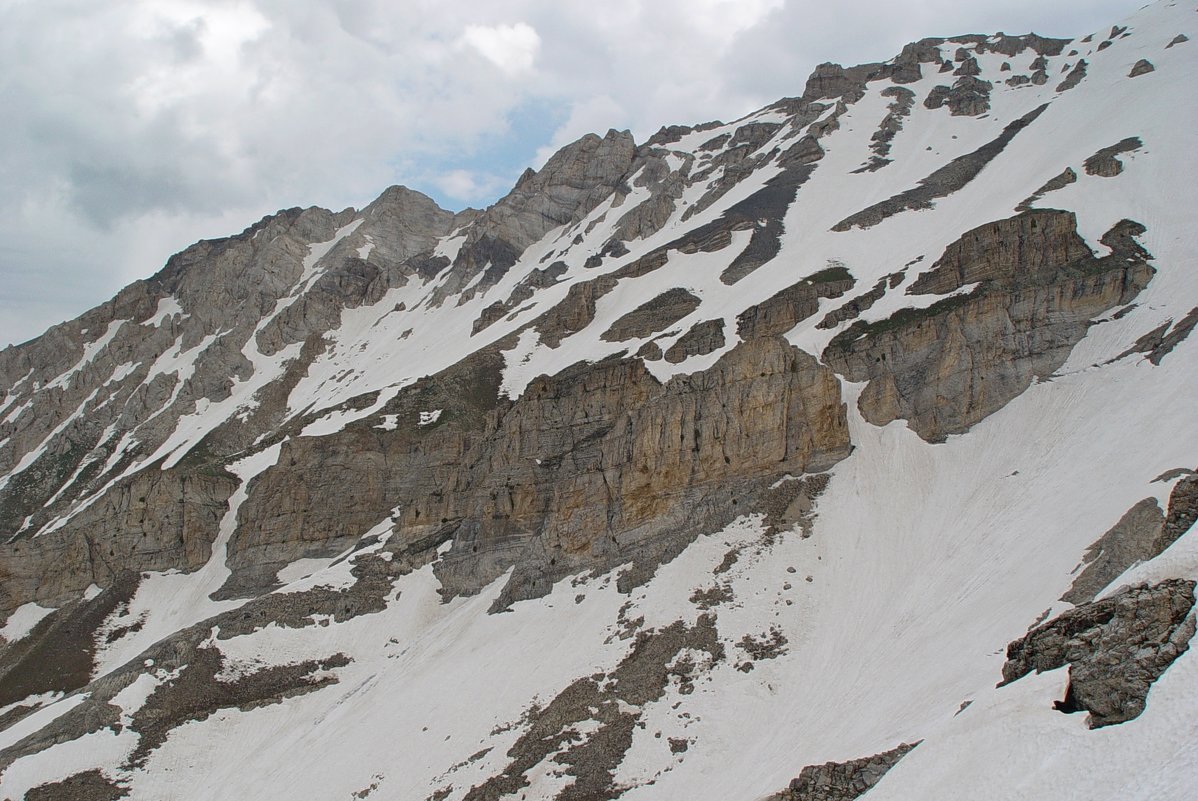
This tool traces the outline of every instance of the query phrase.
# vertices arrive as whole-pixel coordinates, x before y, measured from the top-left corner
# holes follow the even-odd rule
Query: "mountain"
[[[1073,41],[997,34],[919,40],[885,63],[817,67],[800,93],[734,122],[665,127],[643,144],[616,130],[569,144],[488,210],[450,213],[415,191],[393,186],[363,210],[285,209],[226,239],[199,242],[95,309],[0,355],[0,794],[11,799],[688,799],[1189,798],[1198,775],[1198,656],[1192,648],[1198,556],[1198,336],[1196,103],[1198,17],[1192,4],[1158,2],[1108,30]]]

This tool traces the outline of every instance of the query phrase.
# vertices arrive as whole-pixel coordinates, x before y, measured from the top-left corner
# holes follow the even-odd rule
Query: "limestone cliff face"
[[[904,781],[940,757],[959,726],[1010,725],[1006,714],[1028,672],[1070,666],[1072,689],[1058,708],[1091,711],[1093,725],[1162,726],[1147,691],[1193,639],[1195,575],[1183,556],[1198,510],[1194,431],[1185,425],[1198,302],[1174,211],[1192,148],[1165,120],[1134,130],[1171,96],[1159,87],[1194,64],[1154,28],[1153,74],[1132,78],[1122,32],[1103,45],[1000,34],[918,40],[886,63],[818,67],[801,92],[731,122],[669,127],[639,145],[627,131],[582,136],[485,210],[446,211],[418,192],[393,186],[363,210],[285,209],[228,238],[197,243],[96,309],[0,356],[0,797],[148,796],[209,766],[222,793],[269,754],[268,782],[229,797],[480,798],[754,797],[848,799]],[[1047,603],[1055,606],[1008,649],[1006,697],[985,697],[1001,676],[987,654],[1020,635]],[[260,754],[227,753],[266,718],[271,737]],[[71,761],[74,776],[40,775],[58,756],[101,753],[106,762]],[[923,440],[870,430],[901,419]],[[1037,419],[1013,401],[1036,382]],[[1000,411],[1001,438],[969,430]],[[726,766],[710,762],[732,743],[744,751]],[[935,510],[909,498],[912,475]],[[206,764],[187,753],[200,740],[213,758]],[[45,782],[9,790],[14,776]]]
[[[924,440],[939,441],[951,434],[962,433],[1024,391],[1035,378],[1046,378],[1063,364],[1094,318],[1117,305],[1129,303],[1148,283],[1155,271],[1143,260],[1147,254],[1128,237],[1144,228],[1125,220],[1103,239],[1111,255],[1096,258],[1077,234],[1073,213],[1045,209],[980,226],[953,243],[935,265],[909,288],[910,295],[956,293],[921,309],[906,309],[881,322],[857,322],[833,339],[822,357],[851,381],[869,381],[858,402],[864,418],[879,426],[903,418]]]
[[[385,432],[365,423],[328,438],[291,440],[275,466],[252,483],[230,551],[234,588],[261,589],[277,569],[301,556],[332,555],[392,513],[400,542],[434,544],[454,540],[438,569],[446,594],[472,593],[514,565],[512,599],[546,592],[556,577],[635,560],[643,548],[674,548],[737,511],[739,494],[748,508],[753,495],[782,475],[822,471],[849,453],[847,427],[837,379],[829,368],[777,338],[760,338],[734,348],[708,370],[660,384],[637,358],[576,365],[557,375],[536,379],[516,402],[495,398],[487,376],[494,363],[481,354],[468,376],[458,369],[400,397],[383,412],[411,420],[422,402],[444,404],[441,423],[429,430]]]
[[[107,588],[126,570],[196,570],[209,560],[213,541],[236,483],[229,474],[174,470],[142,472],[118,485],[96,503],[79,513],[68,525],[35,538],[10,540],[0,544],[0,606],[14,608],[32,600],[54,608],[79,597],[90,585]]]

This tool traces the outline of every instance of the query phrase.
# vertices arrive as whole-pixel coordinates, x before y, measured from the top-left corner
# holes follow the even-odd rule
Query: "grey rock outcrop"
[[[716,319],[696,323],[664,353],[665,360],[671,363],[679,363],[694,355],[706,355],[724,347],[726,341],[724,333],[725,324],[723,319]]]
[[[844,266],[834,265],[805,278],[742,312],[737,319],[737,330],[742,339],[749,340],[758,337],[785,334],[802,321],[818,313],[820,298],[839,298],[854,287],[855,281]]]
[[[1141,585],[1124,590],[1108,598],[1086,603],[1034,628],[1027,636],[1008,645],[1002,684],[1013,682],[1033,671],[1041,672],[1069,665],[1069,681],[1066,697],[1056,705],[1063,712],[1088,711],[1088,725],[1093,728],[1126,722],[1139,716],[1145,708],[1149,689],[1174,660],[1187,650],[1195,630],[1194,605],[1194,580],[1171,579],[1152,586]]]
[[[1123,162],[1116,157],[1122,153],[1135,152],[1143,147],[1142,141],[1137,137],[1128,137],[1112,145],[1101,149],[1084,161],[1084,168],[1087,174],[1105,177],[1113,177],[1121,173],[1123,169]]]
[[[911,744],[904,743],[891,750],[871,756],[844,762],[832,762],[805,767],[797,778],[793,779],[787,789],[769,797],[766,801],[853,801],[863,795],[880,782],[887,772],[920,743],[916,742]]]
[[[890,151],[892,140],[902,128],[904,118],[908,117],[914,104],[915,96],[912,91],[900,86],[892,86],[882,90],[882,95],[894,99],[889,105],[887,113],[872,136],[870,147],[874,154],[866,165],[859,169],[863,171],[872,171],[880,168],[891,162],[887,157]]]
[[[824,329],[834,328],[846,321],[855,319],[864,311],[872,307],[876,302],[882,298],[887,290],[888,278],[882,278],[868,291],[857,296],[840,306],[832,310],[817,324],[817,328]]]
[[[699,673],[724,658],[725,650],[719,639],[713,615],[704,615],[691,627],[680,621],[662,629],[638,632],[629,653],[613,671],[578,679],[546,704],[531,711],[527,729],[507,752],[508,762],[501,771],[468,789],[462,801],[493,801],[514,796],[531,783],[527,774],[544,762],[552,761],[574,779],[557,797],[563,801],[612,801],[627,789],[616,784],[613,776],[632,744],[634,732],[642,716],[641,707],[661,698],[673,681],[692,686]],[[588,736],[580,736],[576,727],[584,723],[594,723]],[[686,739],[671,747],[675,754],[685,752]],[[695,664],[699,654],[706,660],[706,665]]]
[[[62,780],[43,784],[30,789],[25,796],[25,801],[115,801],[128,796],[128,791],[106,776],[99,768],[74,774]]]
[[[650,334],[662,331],[693,312],[701,303],[700,299],[686,289],[676,288],[667,291],[629,312],[614,322],[601,336],[603,340],[617,342],[646,337]]]
[[[1155,69],[1154,65],[1146,59],[1141,59],[1135,63],[1129,73],[1129,77],[1134,78],[1154,71]]]
[[[1081,82],[1086,76],[1087,72],[1087,63],[1084,59],[1080,59],[1074,66],[1066,76],[1064,80],[1056,87],[1056,92],[1063,92],[1073,88]]]
[[[1077,173],[1071,168],[1067,168],[1059,174],[1048,180],[1031,195],[1015,207],[1015,211],[1020,212],[1030,210],[1044,195],[1063,188],[1077,181]]]
[[[1186,340],[1198,324],[1198,306],[1188,312],[1181,320],[1176,321],[1169,319],[1156,328],[1138,338],[1134,344],[1118,356],[1115,360],[1121,359],[1136,353],[1143,354],[1151,364],[1158,365],[1182,342]]]
[[[1092,600],[1130,567],[1158,556],[1191,528],[1198,518],[1198,476],[1189,472],[1176,485],[1170,496],[1167,515],[1163,513],[1154,498],[1147,498],[1134,505],[1118,522],[1087,550],[1084,559],[1085,567],[1060,600],[1075,604],[1081,604]]]
[[[938,85],[930,91],[924,102],[925,108],[934,109],[947,106],[953,116],[978,116],[987,112],[990,107],[989,99],[993,84],[988,81],[975,77],[972,73],[957,73],[963,75],[951,86]]]
[[[1160,553],[1154,547],[1160,536],[1165,517],[1155,499],[1149,498],[1141,501],[1131,508],[1118,522],[1087,550],[1084,560],[1086,566],[1060,600],[1077,605],[1091,601],[1113,580],[1138,561],[1145,561]]]

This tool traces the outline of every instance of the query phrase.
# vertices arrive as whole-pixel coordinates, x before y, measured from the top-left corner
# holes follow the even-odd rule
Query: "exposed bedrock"
[[[499,356],[482,355],[450,381],[443,375],[414,386],[383,411],[400,414],[400,428],[386,432],[363,422],[331,437],[295,439],[285,444],[278,464],[253,482],[229,551],[235,581],[249,590],[271,584],[275,570],[298,557],[334,553],[392,514],[399,543],[454,541],[437,570],[447,595],[474,592],[515,565],[504,601],[543,594],[557,578],[582,570],[636,562],[650,570],[704,530],[730,520],[780,475],[822,471],[849,453],[849,441],[839,384],[831,370],[779,338],[766,337],[738,345],[708,370],[659,383],[637,358],[612,358],[534,380],[516,402],[497,398]],[[426,427],[414,425],[418,409],[443,408],[439,423]]]
[[[1123,172],[1123,162],[1117,157],[1122,154],[1138,151],[1143,147],[1142,141],[1137,137],[1127,137],[1119,142],[1101,149],[1085,160],[1084,167],[1087,174],[1105,177],[1113,177]]]
[[[237,483],[229,473],[146,470],[122,482],[60,529],[32,538],[0,543],[0,613],[5,614],[31,600],[53,608],[76,598],[92,584],[109,588],[123,571],[134,567],[138,570],[197,569],[207,561],[228,501]]]
[[[1008,646],[1002,684],[1013,682],[1033,671],[1041,672],[1069,665],[1069,681],[1066,697],[1055,704],[1063,712],[1089,711],[1088,724],[1092,728],[1125,722],[1139,716],[1145,708],[1150,687],[1187,648],[1195,631],[1194,604],[1194,580],[1171,579],[1152,586],[1145,584],[1123,590],[1107,598],[1086,603],[1040,625]]]
[[[17,403],[0,424],[0,474],[24,466],[0,488],[0,535],[28,537],[77,506],[78,501],[109,487],[138,459],[153,453],[174,431],[178,419],[207,404],[227,400],[237,382],[248,381],[257,369],[246,354],[273,355],[281,364],[285,376],[260,394],[252,412],[222,427],[218,451],[236,453],[282,421],[287,392],[324,346],[320,337],[338,324],[342,310],[378,300],[388,288],[406,283],[417,268],[411,261],[448,231],[455,217],[420,194],[395,186],[361,212],[357,231],[346,230],[355,213],[292,209],[270,216],[233,237],[202,241],[173,256],[157,275],[129,286],[109,302],[23,346],[0,351],[0,387]],[[331,245],[319,277],[307,274],[314,245],[332,242],[340,230],[344,238]],[[285,362],[279,351],[290,345],[299,345],[296,355]]]
[[[854,801],[876,785],[894,765],[920,743],[904,743],[891,750],[871,756],[839,763],[833,762],[805,767],[797,778],[793,779],[787,789],[769,797],[766,801]]]
[[[681,288],[673,288],[650,300],[619,318],[599,337],[605,341],[620,342],[644,337],[667,328],[690,314],[700,306],[701,300],[689,291]]]
[[[836,336],[822,354],[825,361],[853,382],[869,381],[858,401],[865,419],[879,426],[903,418],[923,439],[934,442],[967,430],[1023,392],[1036,377],[1048,377],[1063,364],[1094,318],[1113,307],[1130,302],[1148,283],[1155,271],[1144,259],[1151,257],[1132,238],[1145,229],[1130,221],[1122,221],[1102,238],[1111,255],[1097,258],[1077,233],[1075,216],[1069,211],[1037,210],[974,228],[948,247],[942,257],[908,289],[909,294],[953,294],[924,308],[904,310],[877,322],[858,321]]]
[[[765,300],[748,308],[737,317],[737,332],[745,341],[757,337],[785,334],[801,322],[818,312],[820,298],[839,298],[854,286],[855,282],[848,270],[839,264],[834,264],[779,291]]]
[[[724,322],[721,318],[696,323],[664,353],[664,358],[671,363],[681,363],[691,356],[711,353],[725,346]]]

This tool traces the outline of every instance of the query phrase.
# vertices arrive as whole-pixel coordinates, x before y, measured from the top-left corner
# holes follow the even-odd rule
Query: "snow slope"
[[[776,163],[759,167],[703,212],[681,219],[708,186],[689,186],[667,224],[596,267],[584,266],[612,236],[617,216],[614,200],[548,233],[496,282],[460,302],[431,303],[447,271],[387,289],[377,302],[345,309],[320,352],[287,393],[285,418],[306,420],[294,437],[327,437],[377,414],[403,388],[507,338],[502,390],[514,399],[538,376],[657,343],[665,350],[699,321],[723,319],[727,342],[710,354],[648,365],[659,380],[708,368],[735,345],[737,314],[831,264],[844,264],[857,283],[787,334],[789,342],[816,355],[847,325],[817,329],[825,313],[907,266],[902,282],[861,315],[870,322],[940,299],[902,291],[967,229],[1013,215],[1015,206],[1068,166],[1078,181],[1043,197],[1036,206],[1072,210],[1087,244],[1103,255],[1099,237],[1124,217],[1141,222],[1156,274],[1134,305],[1093,325],[1062,367],[965,433],[930,445],[899,420],[879,428],[863,419],[855,403],[863,385],[844,384],[853,454],[833,467],[809,531],[769,535],[762,515],[753,511],[697,541],[631,594],[619,591],[617,573],[577,575],[503,614],[487,614],[508,576],[471,597],[442,598],[430,563],[398,579],[382,611],[339,620],[319,615],[301,629],[277,624],[223,640],[215,627],[203,646],[224,656],[225,679],[343,653],[349,663],[324,671],[335,683],[250,708],[226,707],[176,727],[142,765],[128,763],[140,737],[131,727],[102,729],[15,759],[0,774],[0,795],[17,800],[33,787],[97,767],[136,799],[461,799],[509,766],[541,712],[587,675],[603,687],[637,649],[636,633],[713,624],[725,655],[683,649],[695,667],[670,673],[658,696],[634,709],[631,742],[612,767],[612,785],[621,799],[760,799],[785,788],[804,766],[851,760],[922,740],[866,797],[870,799],[1189,798],[1198,773],[1198,654],[1185,652],[1152,687],[1146,711],[1133,721],[1097,730],[1052,708],[1065,693],[1065,669],[1032,675],[998,689],[1006,648],[1049,610],[1057,614],[1086,549],[1143,497],[1167,502],[1180,468],[1198,468],[1198,338],[1183,339],[1159,365],[1128,349],[1143,335],[1198,308],[1198,260],[1195,237],[1198,108],[1187,89],[1198,76],[1198,17],[1192,4],[1157,2],[1125,21],[1128,35],[1099,50],[1105,31],[1050,58],[1047,84],[1007,86],[1000,63],[1025,72],[1035,53],[979,55],[983,76],[993,81],[990,113],[975,118],[924,107],[922,98],[948,78],[927,65],[885,168],[858,173],[889,102],[886,80],[871,82],[820,143],[826,152],[786,212],[778,256],[730,287],[719,276],[752,236],[737,230],[726,249],[670,254],[664,267],[620,282],[597,302],[592,322],[552,348],[527,324],[560,303],[572,286],[611,274],[719,216],[780,173]],[[165,637],[239,605],[208,598],[228,578],[224,551],[252,481],[280,457],[277,443],[233,465],[237,484],[209,562],[195,573],[148,571],[133,599],[109,619],[110,629],[140,620],[140,631],[99,649],[93,678],[110,675]],[[1045,103],[1048,108],[972,181],[927,209],[899,213],[872,227],[833,232],[836,222],[908,188],[950,160],[993,140],[1007,123]],[[121,474],[170,468],[209,432],[244,408],[300,354],[298,343],[266,356],[251,338],[244,353],[255,369],[218,403],[196,405],[153,452],[140,455]],[[613,322],[645,300],[677,287],[689,289],[701,304],[659,336],[612,343],[601,336]],[[387,518],[362,538],[364,548],[342,558],[301,560],[278,574],[286,592],[353,585],[353,560],[377,552],[395,524]],[[1175,577],[1198,580],[1198,531],[1191,529],[1160,555],[1132,568],[1108,588]],[[519,773],[527,784],[499,798],[566,798],[577,779],[564,744]],[[294,297],[308,292],[339,242],[367,260],[374,251],[359,217],[309,249]],[[480,312],[557,257],[567,265],[562,278],[489,327],[471,333]],[[796,134],[787,115],[767,110],[669,143],[671,165],[702,157],[701,145],[750,122],[783,122],[760,153]],[[87,691],[40,699],[33,714],[0,733],[8,748],[80,704]],[[149,666],[113,700],[126,724],[174,676]],[[1113,179],[1087,173],[1083,162],[1097,151],[1132,135],[1143,142]],[[187,375],[206,344],[173,344],[150,372]],[[26,635],[48,611],[23,605],[0,632],[9,641]],[[66,387],[116,335],[115,322],[57,380]],[[744,671],[747,641],[776,633],[785,644]],[[580,744],[604,730],[600,709],[571,725]],[[1065,92],[1055,86],[1079,57],[1088,61],[1085,80]],[[155,325],[184,313],[177,303],[160,303]],[[1156,70],[1134,79],[1127,74],[1144,57]],[[634,186],[622,208],[647,200],[649,193]],[[461,244],[452,233],[438,247],[452,256]],[[700,593],[720,587],[722,600],[706,606]],[[441,409],[426,409],[419,425],[437,424]],[[3,481],[34,463],[30,450]],[[388,414],[376,428],[392,432],[401,422]],[[1194,42],[1165,46],[1183,32]]]

